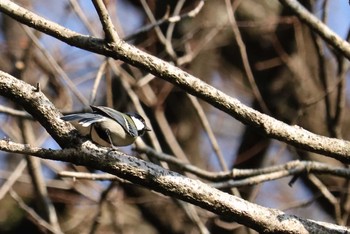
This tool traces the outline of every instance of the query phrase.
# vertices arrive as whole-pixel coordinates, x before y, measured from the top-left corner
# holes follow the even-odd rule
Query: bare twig
[[[155,28],[155,32],[159,40],[162,44],[166,45],[166,40],[165,36],[158,25],[157,26],[156,20],[151,10],[148,5],[148,3],[144,0],[140,0],[140,2],[144,9],[147,16],[151,23],[151,24],[155,25],[154,30]],[[173,56],[175,56],[175,54],[170,55]]]
[[[109,15],[105,5],[103,1],[101,0],[92,0],[92,1],[99,16],[103,29],[105,33],[105,38],[107,43],[114,43],[118,42],[119,38],[118,34],[115,29],[112,21]]]
[[[187,95],[195,109],[202,125],[204,129],[208,135],[211,145],[217,157],[222,170],[225,171],[229,169],[216,139],[213,131],[206,116],[204,111],[197,98],[191,95]]]
[[[235,36],[236,42],[239,48],[240,54],[245,72],[249,83],[251,87],[253,94],[259,105],[262,111],[267,114],[271,114],[259,90],[255,81],[253,73],[250,66],[249,61],[248,55],[246,49],[246,47],[240,32],[235,18],[234,13],[233,7],[231,3],[231,0],[225,0],[227,12],[231,27],[233,32]],[[235,1],[236,4],[234,8],[236,9],[237,8],[240,1]]]
[[[115,185],[114,181],[113,183],[112,181],[109,186],[102,192],[98,203],[98,208],[97,213],[94,218],[91,227],[89,234],[95,234],[100,224],[102,213],[103,212],[102,208],[104,201],[105,203],[107,199],[109,194],[112,190]]]
[[[13,116],[29,119],[33,119],[27,112],[18,110],[8,107],[1,105],[0,106],[0,113],[1,113]]]
[[[145,118],[146,124],[152,128],[152,125],[143,108],[140,100],[137,96],[135,92],[132,88],[132,84],[131,84],[127,81],[133,81],[132,77],[129,76],[127,72],[125,72],[122,68],[117,66],[114,62],[115,61],[109,61],[109,63],[114,74],[118,76],[122,77],[121,82],[124,88],[128,94],[135,107],[136,111]],[[161,148],[160,144],[158,140],[153,131],[147,132],[150,137],[153,147],[160,150]]]
[[[100,83],[104,73],[106,72],[105,69],[106,69],[107,61],[104,61],[100,66],[98,71],[96,75],[96,78],[94,82],[94,86],[93,86],[90,98],[90,103],[92,103],[92,105],[95,101],[98,87]]]
[[[168,27],[165,36],[165,48],[169,55],[171,55],[174,61],[178,60],[177,59],[177,55],[173,47],[172,40],[173,32],[175,28],[175,22],[171,22]],[[175,15],[179,15],[180,12],[185,2],[185,0],[180,0],[178,1],[177,2],[173,13],[173,17]]]
[[[163,108],[156,108],[155,111],[155,118],[158,124],[160,129],[164,136],[165,140],[173,153],[175,157],[181,159],[182,161],[189,162],[187,155],[186,155],[173,132],[169,123],[166,118]]]
[[[209,234],[210,232],[206,226],[200,218],[196,209],[195,206],[192,205],[184,202],[180,200],[176,200],[177,204],[181,205],[180,206],[186,214],[192,221],[197,227],[199,231],[199,233],[204,234]]]
[[[25,159],[21,159],[23,160],[20,160],[16,167],[11,174],[7,179],[4,184],[3,183],[0,189],[0,200],[3,199],[3,198],[13,186],[14,184],[17,180],[22,174],[27,165],[27,163]]]
[[[336,103],[335,112],[333,120],[336,135],[338,136],[342,136],[340,124],[343,118],[344,108],[346,104],[346,97],[345,93],[346,89],[346,75],[348,70],[350,66],[350,62],[341,56],[339,59],[339,64],[337,73],[338,77],[339,83],[337,87],[337,92]],[[349,30],[346,39],[348,42],[350,39],[350,28]]]
[[[238,179],[215,183],[210,184],[214,187],[222,189],[226,188],[256,185],[264,182],[278,179],[289,176],[295,175],[299,175],[303,173],[312,174],[310,173],[319,174],[328,174],[340,177],[346,178],[350,178],[350,169],[343,167],[334,167],[324,163],[315,162],[307,161],[292,161],[282,165],[274,166],[265,168],[257,169],[232,169],[232,178],[237,178],[242,177],[245,179]]]
[[[152,157],[155,157],[159,160],[175,165],[183,170],[194,174],[203,179],[211,181],[225,181],[225,182],[214,184],[214,186],[222,188],[258,184],[266,181],[273,180],[288,176],[301,174],[305,172],[319,174],[328,174],[344,178],[350,178],[350,169],[343,167],[335,167],[324,163],[307,161],[291,161],[285,164],[257,169],[237,169],[235,168],[230,171],[216,172],[212,172],[201,169],[195,166],[182,161],[173,156],[158,152],[147,146],[137,147],[136,151],[147,154]],[[238,180],[243,178],[247,178],[247,180]]]
[[[317,187],[322,195],[327,199],[329,203],[333,205],[334,208],[335,218],[338,224],[339,223],[341,222],[341,213],[340,204],[337,198],[336,198],[322,181],[314,175],[313,174],[309,174],[308,177],[312,184]]]
[[[81,20],[89,32],[95,36],[97,36],[98,35],[98,31],[91,24],[89,20],[84,12],[81,8],[78,1],[76,0],[69,0],[69,2],[73,10],[76,14]]]
[[[78,99],[81,103],[87,106],[88,105],[88,101],[87,100],[76,87],[72,81],[68,76],[67,74],[58,63],[54,57],[50,54],[46,48],[45,48],[37,37],[29,28],[22,26],[23,30],[25,31],[32,41],[42,54],[47,60],[48,62],[67,85],[69,88]]]
[[[60,227],[58,221],[57,214],[53,204],[49,197],[45,181],[42,172],[41,163],[39,158],[29,157],[31,156],[26,156],[27,164],[28,171],[31,176],[33,186],[36,197],[35,201],[37,202],[40,211],[39,213],[44,219],[48,221],[57,232],[61,232]],[[21,120],[20,123],[22,129],[22,133],[23,141],[27,144],[33,144],[35,139],[33,127],[32,127],[31,123],[26,120]]]
[[[38,215],[36,213],[33,209],[26,205],[19,195],[13,190],[11,188],[9,192],[11,196],[18,204],[29,216],[31,220],[41,228],[48,230],[53,233],[62,234],[62,232],[58,230],[57,230],[44,220]]]
[[[350,44],[335,33],[328,27],[320,21],[317,17],[312,14],[299,3],[298,1],[294,0],[280,0],[281,3],[288,7],[304,22],[316,32],[326,41],[335,48],[340,51],[343,55],[349,59],[350,59]]]
[[[126,180],[124,180],[114,175],[113,175],[106,173],[99,174],[93,173],[76,172],[68,171],[62,171],[57,174],[62,177],[67,177],[71,178],[75,180],[77,179],[84,180],[97,180],[95,181],[102,180],[106,180],[117,181],[121,183],[126,183],[130,184],[131,183]]]
[[[174,15],[170,17],[161,19],[146,26],[140,29],[136,32],[123,38],[125,41],[129,41],[143,33],[147,32],[166,23],[173,23],[178,22],[184,19],[188,18],[192,18],[194,17],[200,12],[204,5],[205,0],[201,0],[195,8],[188,12],[181,15]]]
[[[336,134],[335,127],[333,124],[333,115],[332,117],[333,111],[333,106],[331,102],[330,92],[327,92],[330,90],[329,83],[329,77],[326,70],[327,68],[327,60],[325,52],[325,48],[323,42],[320,37],[316,34],[312,32],[312,37],[315,43],[315,46],[317,51],[318,59],[318,66],[319,78],[323,87],[325,95],[324,96],[324,101],[326,108],[326,117],[328,130],[330,134],[330,136],[340,138],[340,136]],[[327,24],[327,14],[328,8],[327,10],[328,1],[326,0],[323,2],[322,9],[322,19],[323,23]]]

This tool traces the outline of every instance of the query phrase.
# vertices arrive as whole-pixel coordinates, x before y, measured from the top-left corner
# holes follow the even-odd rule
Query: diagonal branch
[[[295,14],[304,22],[317,33],[326,41],[336,49],[341,52],[344,56],[350,59],[350,44],[335,33],[320,20],[301,5],[298,1],[294,0],[280,0],[281,3],[286,6],[290,8],[293,12]]]
[[[112,174],[166,195],[174,197],[193,204],[220,215],[229,216],[239,223],[243,223],[259,232],[270,233],[319,233],[323,232],[336,233],[342,233],[349,231],[347,228],[306,219],[302,219],[296,216],[286,214],[279,210],[267,208],[254,204],[237,197],[213,188],[202,182],[197,180],[190,179],[179,174],[165,169],[159,166],[125,154],[117,151],[111,151],[107,148],[99,148],[87,141],[81,145],[81,148],[58,150],[49,150],[11,142],[4,140],[0,140],[0,150],[17,153],[28,154],[36,156],[41,158],[71,162],[75,164],[82,165],[95,168]]]
[[[120,59],[125,62],[147,71],[158,77],[163,79],[206,101],[212,105],[225,112],[245,124],[255,127],[257,131],[269,137],[277,139],[299,148],[318,153],[335,158],[343,162],[350,162],[350,142],[332,138],[325,137],[312,133],[297,126],[290,126],[267,115],[261,113],[249,107],[244,105],[239,101],[184,71],[154,56],[148,54],[123,41],[120,40],[115,43],[106,44],[103,40],[84,35],[79,34],[41,17],[7,0],[2,0],[0,3],[0,11],[10,16],[27,25],[52,36],[68,44],[87,50],[117,59]]]
[[[34,119],[40,122],[40,123],[46,130],[56,141],[62,147],[67,147],[72,146],[79,144],[79,140],[72,138],[70,133],[74,128],[63,121],[59,119],[61,114],[42,92],[36,88],[0,70],[0,95],[8,98],[14,102],[22,106],[28,113],[32,115]]]

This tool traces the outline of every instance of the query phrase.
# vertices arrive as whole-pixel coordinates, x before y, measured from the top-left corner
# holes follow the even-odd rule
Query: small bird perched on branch
[[[134,114],[128,113],[122,113],[111,108],[102,106],[95,106],[91,105],[92,113],[81,113],[65,115],[61,119],[72,123],[72,124],[82,136],[87,136],[98,145],[115,148],[118,146],[126,146],[134,143],[137,137],[143,135],[147,131],[152,130],[146,126],[145,121],[141,116],[135,113]]]

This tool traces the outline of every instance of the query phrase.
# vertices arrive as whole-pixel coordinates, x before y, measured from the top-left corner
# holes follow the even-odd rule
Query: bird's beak
[[[152,131],[149,127],[145,126],[144,130],[147,131]]]

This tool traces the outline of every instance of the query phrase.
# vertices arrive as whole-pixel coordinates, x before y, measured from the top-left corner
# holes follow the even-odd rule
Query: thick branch
[[[70,133],[74,129],[70,125],[63,121],[59,119],[61,115],[59,111],[55,107],[46,97],[41,91],[34,87],[4,72],[0,71],[0,95],[4,96],[8,98],[14,102],[20,105],[37,120],[58,143],[64,148],[65,147],[73,146],[80,143],[75,139],[74,139]]]
[[[342,233],[349,231],[345,227],[313,221],[306,219],[302,219],[292,215],[288,215],[278,210],[266,208],[246,201],[242,199],[215,189],[197,180],[190,179],[174,172],[169,171],[149,162],[127,155],[117,151],[111,151],[107,148],[99,148],[89,142],[82,143],[82,149],[48,150],[36,147],[29,147],[25,145],[13,143],[5,140],[0,140],[0,150],[11,152],[34,155],[46,159],[58,160],[71,162],[75,164],[87,166],[92,166],[97,169],[110,173],[122,178],[169,196],[174,197],[191,203],[218,214],[231,217],[236,221],[252,228],[262,233],[324,233],[325,231],[331,233]]]
[[[134,65],[151,73],[156,76],[165,80],[206,101],[212,105],[225,112],[245,124],[255,127],[259,132],[268,136],[285,142],[299,148],[318,153],[335,158],[346,163],[350,162],[350,142],[332,138],[324,137],[305,130],[297,126],[290,126],[284,123],[244,105],[236,99],[229,96],[197,78],[170,64],[158,58],[148,54],[121,40],[116,43],[105,44],[103,40],[79,34],[41,17],[7,0],[2,0],[0,3],[0,11],[27,25],[52,36],[68,44],[87,50],[122,60],[127,63]]]

